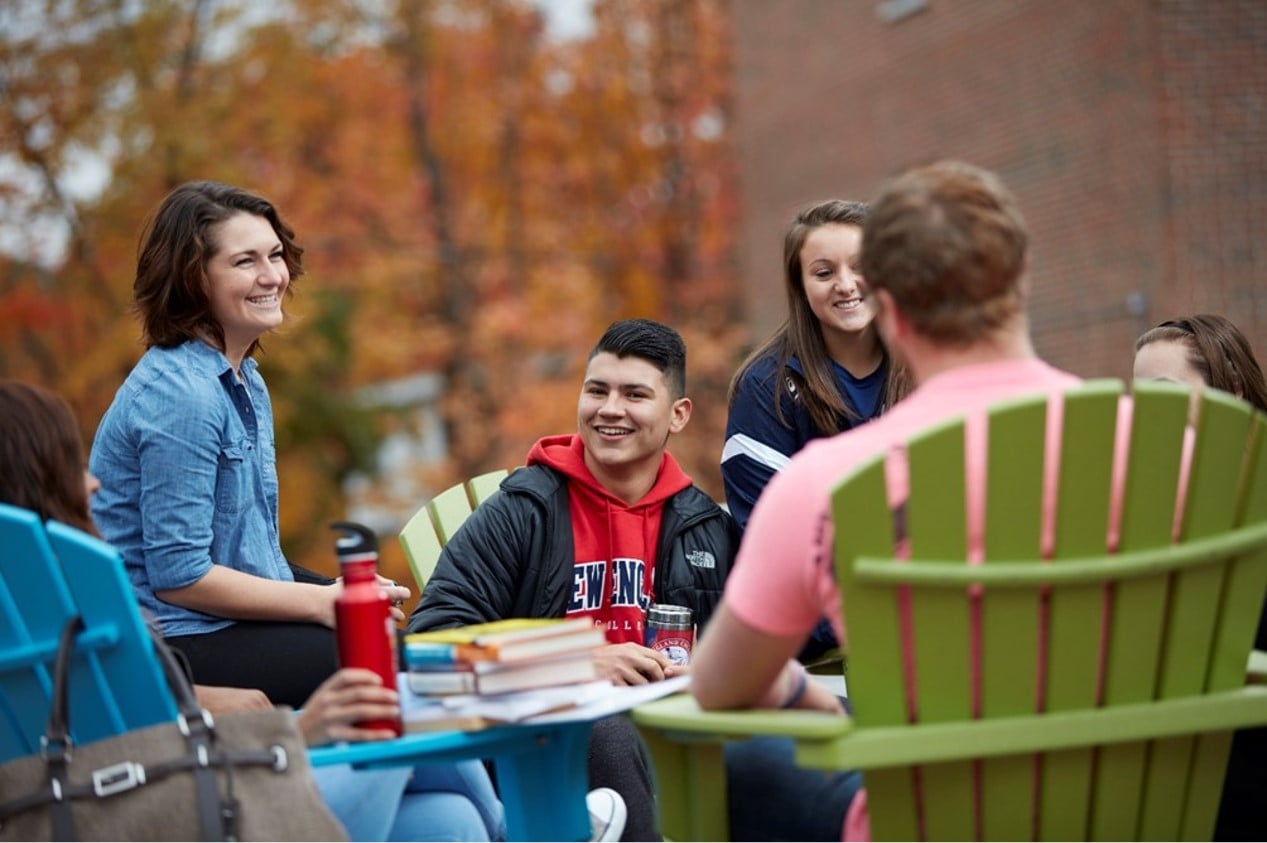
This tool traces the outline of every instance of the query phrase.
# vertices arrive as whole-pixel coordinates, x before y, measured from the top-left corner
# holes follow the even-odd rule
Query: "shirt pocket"
[[[243,443],[224,445],[218,457],[215,504],[218,512],[235,514],[240,512],[247,506],[250,499],[251,481],[250,462],[247,455],[247,449]]]

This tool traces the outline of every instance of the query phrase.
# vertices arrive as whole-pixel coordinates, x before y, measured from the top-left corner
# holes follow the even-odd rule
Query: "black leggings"
[[[194,680],[198,684],[254,688],[263,691],[274,704],[301,708],[317,687],[337,669],[336,643],[333,630],[322,625],[309,623],[241,621],[211,633],[166,638],[167,642],[182,652],[188,660]]]

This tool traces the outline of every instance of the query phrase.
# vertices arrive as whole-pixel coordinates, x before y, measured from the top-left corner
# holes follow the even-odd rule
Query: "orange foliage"
[[[0,374],[46,383],[70,397],[87,437],[142,348],[128,307],[137,235],[146,214],[174,184],[205,177],[240,184],[271,197],[298,233],[308,273],[297,282],[291,323],[266,341],[261,368],[273,391],[278,430],[284,542],[292,559],[316,567],[331,566],[327,522],[346,513],[339,483],[351,470],[371,471],[374,440],[394,429],[391,414],[355,403],[360,388],[430,371],[446,377],[440,404],[449,451],[443,460],[413,467],[420,488],[433,491],[488,468],[519,464],[536,436],[574,429],[576,393],[584,356],[607,322],[632,315],[665,319],[686,335],[696,415],[674,450],[699,483],[720,497],[717,463],[724,425],[726,384],[747,340],[733,268],[738,202],[730,141],[728,27],[725,0],[595,0],[593,36],[563,43],[547,39],[540,13],[526,0],[403,0],[383,14],[353,0],[301,0],[287,18],[261,18],[255,4],[215,4],[200,18],[184,2],[64,4],[48,0],[24,4],[45,27],[0,34],[0,69],[9,85],[0,100],[0,136],[31,174],[62,191],[38,191],[39,211],[62,220],[70,234],[65,259],[45,272],[10,261],[0,270]],[[71,195],[75,155],[87,150],[108,164],[111,177],[100,194]],[[74,25],[83,38],[59,38]]]

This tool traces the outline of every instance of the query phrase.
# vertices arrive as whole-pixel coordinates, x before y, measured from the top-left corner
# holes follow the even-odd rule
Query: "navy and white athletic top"
[[[802,400],[786,393],[782,397],[782,412],[787,424],[781,423],[774,409],[775,376],[787,377],[786,371],[778,371],[777,357],[771,355],[760,359],[748,370],[737,386],[729,410],[725,442],[721,459],[721,471],[728,508],[742,530],[760,493],[773,475],[787,465],[791,457],[810,440],[825,436],[813,426]],[[857,411],[862,421],[841,420],[840,432],[877,416],[882,407],[887,361],[866,377],[856,378],[837,363],[830,361],[835,383],[848,404]],[[793,356],[786,367],[804,377],[800,361]]]

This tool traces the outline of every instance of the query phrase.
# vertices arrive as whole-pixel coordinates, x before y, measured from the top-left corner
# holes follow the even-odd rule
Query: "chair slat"
[[[1243,685],[1245,674],[1243,651],[1253,642],[1263,607],[1263,595],[1267,588],[1267,547],[1241,555],[1228,566],[1219,615],[1221,621],[1212,646],[1207,686],[1212,691],[1230,689]],[[1231,735],[1225,732],[1199,736],[1195,746],[1192,778],[1193,786],[1188,796],[1189,811],[1180,834],[1181,839],[1207,838],[1217,815],[1220,791],[1231,743]],[[1244,452],[1244,466],[1239,475],[1236,522],[1239,526],[1267,521],[1267,416],[1256,412],[1252,417],[1250,434]]]
[[[31,559],[52,559],[52,551],[40,520],[33,512],[0,504],[0,650],[43,648],[47,652],[55,652],[58,635],[73,611],[69,593],[60,577],[53,576],[54,570],[32,565]],[[24,663],[5,671],[5,685],[11,692],[0,693],[0,760],[24,756],[40,749],[34,736],[42,735],[48,714],[47,701],[51,694],[51,675],[44,662],[24,659]]]
[[[992,558],[1023,560],[1040,565],[1046,420],[1046,406],[1029,400],[998,408],[989,418],[983,564],[988,566]],[[1037,702],[1039,633],[1042,616],[1038,589],[985,589],[980,598],[981,700],[981,711],[984,718],[1035,713]],[[980,828],[984,839],[1025,839],[1032,834],[1036,763],[1031,756],[1014,756],[984,760],[980,767]]]
[[[399,539],[420,594],[433,573],[444,546],[473,510],[496,491],[510,471],[494,470],[472,478],[464,483],[459,483],[440,493],[414,513],[400,530]]]
[[[1267,547],[1240,555],[1228,568],[1219,615],[1221,622],[1213,645],[1206,687],[1212,690],[1221,690],[1240,686],[1244,680],[1244,664],[1243,653],[1247,642],[1253,642],[1261,609],[1261,595],[1267,587]],[[1238,499],[1236,507],[1236,524],[1242,526],[1267,521],[1267,416],[1255,412],[1244,452],[1243,468],[1238,472]]]
[[[896,590],[889,587],[874,587],[855,579],[851,563],[859,555],[871,553],[885,557],[892,557],[894,545],[892,519],[886,500],[884,459],[871,460],[855,476],[855,480],[833,495],[833,523],[846,527],[835,531],[834,549],[837,579],[842,597],[842,606],[846,624],[869,630],[886,630],[888,634],[875,634],[849,642],[850,678],[850,696],[867,701],[859,708],[855,706],[855,715],[862,722],[879,725],[893,725],[908,722],[904,678],[897,666],[902,663],[902,643]]]
[[[467,483],[471,505],[475,507],[480,505],[498,489],[502,481],[508,476],[509,472],[503,468],[472,477]]]
[[[1096,383],[1066,397],[1064,405],[1051,565],[1103,552],[1107,533],[1117,413],[1122,389],[1120,381]],[[1048,627],[1044,709],[1049,712],[1093,707],[1098,667],[1099,632],[1105,597],[1104,586],[1097,584],[1053,588],[1048,599]],[[1040,760],[1039,839],[1070,840],[1087,838],[1094,754],[1090,748],[1046,753]]]
[[[909,495],[906,506],[906,521],[911,556],[946,560],[964,560],[967,547],[966,500],[962,478],[965,454],[963,425],[959,422],[935,429],[913,440],[908,447]],[[963,719],[971,715],[971,679],[970,618],[961,592],[912,587],[911,599],[915,640],[917,718],[921,723]]]
[[[1123,494],[1119,549],[1126,550],[1164,546],[1170,542],[1182,449],[1189,405],[1187,390],[1136,382],[1134,390],[1129,452]],[[1160,575],[1116,584],[1113,594],[1104,685],[1105,706],[1152,699],[1157,682],[1168,592],[1168,576]],[[1092,814],[1093,839],[1135,839],[1138,833],[1143,787],[1148,754],[1146,744],[1130,744],[1103,748],[1098,759]]]
[[[915,691],[918,722],[959,721],[971,717],[972,695],[972,651],[971,620],[962,591],[912,587],[910,603],[914,631]],[[964,560],[967,547],[966,493],[964,485],[965,435],[962,421],[935,429],[912,440],[907,450],[909,465],[909,494],[905,510],[911,555],[949,560]],[[973,839],[977,835],[971,808],[976,799],[972,764],[952,763],[927,766],[918,770],[922,787],[924,832],[929,840]]]
[[[1191,755],[1190,776],[1191,785],[1185,801],[1185,811],[1174,839],[1181,840],[1212,840],[1225,778],[1233,735],[1231,731],[1199,734],[1195,739]]]
[[[440,539],[436,533],[431,514],[427,507],[423,506],[418,509],[402,528],[398,538],[403,549],[419,594],[420,594],[433,573],[443,547]]]
[[[1248,408],[1224,394],[1206,390],[1201,405],[1193,473],[1183,528],[1185,537],[1209,535],[1239,524],[1254,505],[1245,499],[1267,474],[1267,457],[1262,448],[1265,425],[1262,413],[1250,414]],[[1241,654],[1254,637],[1257,617],[1262,611],[1262,594],[1267,587],[1267,549],[1237,557],[1219,567],[1220,610],[1208,615],[1212,627],[1200,691],[1225,690],[1243,684],[1245,673]],[[1232,739],[1230,731],[1199,735],[1189,742],[1191,772],[1185,799],[1186,810],[1176,835],[1178,839],[1208,839],[1214,828]],[[1247,445],[1238,453],[1226,443],[1244,441]]]
[[[920,808],[916,799],[916,769],[907,767],[867,770],[864,776],[868,793],[868,812],[874,839],[906,840],[937,839],[920,835]]]
[[[117,552],[105,542],[64,525],[51,522],[48,526],[49,539],[62,565],[70,590],[88,629],[111,624],[117,631],[119,645],[101,650],[85,660],[91,672],[91,688],[98,701],[92,702],[85,686],[76,683],[71,715],[77,739],[84,742],[175,719],[178,711],[154,653],[150,635],[137,609],[136,599]],[[72,683],[79,675],[87,679],[87,674],[72,674]]]
[[[1129,454],[1124,488],[1119,546],[1120,551],[1164,546],[1170,543],[1188,405],[1188,393],[1175,389],[1158,389],[1156,385],[1139,383],[1135,390]],[[1110,629],[1107,674],[1105,681],[1105,703],[1112,704],[1152,699],[1159,669],[1156,659],[1142,655],[1160,653],[1168,578],[1163,576],[1119,585],[1114,596]]]
[[[1243,455],[1227,444],[1245,440],[1249,427],[1249,409],[1238,402],[1207,391],[1200,402],[1183,518],[1183,538],[1198,538],[1218,534],[1230,528],[1236,513],[1236,483]],[[1209,610],[1219,604],[1227,563],[1178,571],[1172,576],[1158,689],[1158,698],[1182,697],[1203,692],[1219,613]],[[1184,819],[1184,806],[1190,787],[1208,787],[1177,771],[1189,770],[1196,741],[1188,736],[1153,743],[1144,788],[1140,836],[1149,839],[1178,839]]]
[[[1228,530],[1235,515],[1236,480],[1242,456],[1226,444],[1244,440],[1248,429],[1248,410],[1239,404],[1209,394],[1200,403],[1195,435],[1185,440],[1185,447],[1195,438],[1187,487],[1183,533],[1186,538],[1200,538]],[[1203,692],[1218,613],[1210,611],[1218,603],[1226,563],[1177,571],[1171,576],[1157,691],[1158,698],[1175,698]],[[1188,736],[1152,743],[1143,789],[1140,836],[1147,839],[1178,838],[1184,815],[1183,807],[1191,781],[1190,776],[1175,771],[1188,771],[1195,741]]]
[[[460,483],[434,496],[427,506],[441,544],[447,543],[473,510],[464,484]]]
[[[988,566],[992,558],[1040,563],[1045,435],[1045,405],[1027,402],[1001,409],[990,417],[984,537],[984,565]],[[1029,589],[990,589],[986,588],[981,598],[982,715],[987,717],[1034,713],[1036,700],[1040,610],[1037,592]]]
[[[1232,527],[1236,514],[1237,483],[1244,456],[1240,449],[1226,447],[1229,442],[1245,442],[1250,429],[1249,407],[1222,394],[1207,393],[1202,400],[1188,486],[1182,530],[1183,539],[1203,538],[1225,532]],[[1220,614],[1210,612],[1210,607],[1218,604],[1228,563],[1178,571],[1173,578],[1167,633],[1167,648],[1162,665],[1159,695],[1167,698],[1205,691],[1212,644]]]
[[[907,723],[906,683],[900,667],[902,663],[902,634],[897,589],[869,584],[854,578],[852,561],[864,554],[892,558],[895,528],[889,508],[883,458],[876,458],[857,470],[853,481],[838,490],[831,499],[832,521],[836,525],[834,547],[837,580],[846,624],[869,630],[885,631],[849,641],[849,696],[865,702],[853,708],[858,722],[876,725],[898,725]],[[873,833],[889,839],[915,840],[917,807],[909,769],[868,773],[876,782],[901,777],[907,786],[879,787],[868,804]]]

